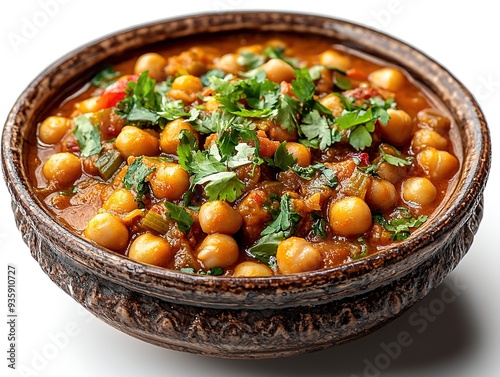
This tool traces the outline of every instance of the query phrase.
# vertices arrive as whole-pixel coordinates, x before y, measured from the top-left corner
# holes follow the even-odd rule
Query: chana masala
[[[30,171],[38,195],[59,222],[90,241],[136,261],[193,274],[252,277],[299,273],[337,266],[375,253],[407,238],[430,217],[452,188],[460,164],[451,133],[456,128],[445,109],[402,69],[318,37],[240,34],[195,41],[187,40],[136,56],[112,66],[105,66],[97,75],[57,106],[37,126],[36,142],[29,152]]]

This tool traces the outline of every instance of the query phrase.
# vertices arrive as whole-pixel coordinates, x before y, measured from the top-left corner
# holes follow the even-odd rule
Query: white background
[[[181,353],[153,346],[123,334],[93,317],[50,281],[31,257],[16,228],[10,209],[10,197],[4,184],[0,184],[0,360],[0,376],[148,376],[300,376],[498,376],[500,372],[500,259],[498,221],[500,182],[496,152],[485,197],[485,216],[472,248],[456,270],[427,298],[391,324],[364,338],[333,349],[293,358],[255,361],[224,360]],[[2,53],[0,59],[0,119],[3,123],[16,98],[38,73],[57,58],[80,45],[111,32],[148,21],[203,11],[255,9],[295,10],[333,16],[372,26],[401,39],[422,50],[446,67],[473,92],[486,114],[494,145],[500,143],[500,110],[499,19],[493,1],[428,1],[424,0],[290,1],[230,0],[182,1],[119,1],[24,0],[0,2],[0,40]],[[16,372],[7,368],[7,264],[17,266],[17,289],[18,335]],[[397,350],[387,351],[387,347],[406,335],[411,339]],[[26,23],[37,21],[39,26],[27,34]],[[12,42],[13,35],[25,38],[18,46]],[[44,3],[58,4],[47,11]]]

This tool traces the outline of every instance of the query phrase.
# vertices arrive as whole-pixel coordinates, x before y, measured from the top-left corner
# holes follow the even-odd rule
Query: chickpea
[[[60,152],[62,153],[57,153],[49,157],[42,168],[42,172],[45,178],[49,181],[55,183],[57,187],[66,187],[74,183],[81,175],[82,169],[80,159],[71,153],[67,152]]]
[[[158,199],[176,200],[181,198],[190,186],[189,178],[189,174],[179,165],[175,163],[165,162],[160,165],[153,173],[152,177],[149,182],[153,193]]]
[[[340,68],[338,69],[345,70],[351,68],[351,62],[350,58],[334,50],[327,50],[319,55],[319,63],[327,67]]]
[[[276,255],[278,269],[281,274],[289,274],[305,272],[315,270],[321,268],[323,259],[321,253],[309,242],[303,238],[299,237],[291,237],[279,243]]]
[[[40,125],[38,131],[38,136],[40,140],[44,143],[49,144],[55,144],[61,141],[65,134],[70,130],[72,123],[70,119],[64,117],[58,116],[48,116]]]
[[[341,116],[344,109],[340,99],[337,95],[331,93],[326,96],[320,99],[319,102],[324,106],[329,109],[334,117],[339,117]]]
[[[207,202],[200,207],[199,214],[199,221],[203,232],[210,234],[215,233],[219,233],[231,235],[237,232],[242,225],[243,219],[239,212],[232,208],[228,203],[218,200]]]
[[[368,80],[374,85],[380,88],[391,91],[395,91],[401,88],[405,83],[406,79],[403,73],[397,69],[391,68],[382,68],[372,72],[368,77]]]
[[[96,214],[92,219],[90,219],[84,231],[85,237],[93,241],[99,245],[115,251],[123,251],[128,244],[129,233],[127,228],[121,219],[117,216],[107,212]]]
[[[177,100],[181,100],[185,103],[189,104],[197,100],[199,94],[203,89],[203,85],[198,77],[191,75],[183,75],[176,78],[173,82],[170,91],[168,92],[168,96],[173,99]]]
[[[291,82],[294,78],[294,69],[287,63],[280,59],[273,58],[268,61],[258,68],[265,71],[268,79],[273,82],[277,83],[281,83],[282,81]]]
[[[437,132],[433,130],[427,129],[420,129],[414,133],[412,141],[412,146],[413,150],[418,151],[426,148],[427,147],[431,147],[442,150],[446,149],[448,144],[446,139]]]
[[[133,260],[143,263],[163,267],[168,267],[174,256],[172,252],[170,244],[164,238],[148,233],[144,233],[137,237],[132,243],[128,252],[128,257]]]
[[[417,115],[417,119],[422,122],[434,129],[439,131],[446,131],[450,129],[451,123],[450,119],[446,116],[437,110],[435,109],[430,108],[419,111]]]
[[[408,202],[411,202],[423,206],[431,203],[436,199],[437,191],[435,187],[429,179],[421,177],[412,177],[407,179],[403,182],[401,187],[403,199]]]
[[[160,146],[161,150],[165,153],[172,154],[177,154],[177,148],[180,143],[179,136],[182,130],[186,130],[190,132],[198,139],[198,133],[194,129],[191,124],[187,122],[184,119],[180,118],[168,123],[163,130],[160,135]]]
[[[235,240],[230,235],[215,233],[207,236],[199,246],[197,257],[203,264],[206,268],[221,267],[227,267],[232,265],[239,259],[239,250],[238,245]]]
[[[216,68],[235,75],[239,73],[238,72],[243,70],[243,67],[238,64],[237,61],[237,54],[233,54],[229,53],[231,54],[226,54],[220,57],[216,64],[215,63]]]
[[[431,147],[430,146],[417,154],[417,161],[429,177],[431,180],[440,179],[449,179],[459,170],[459,163],[458,159],[447,151],[441,151]]]
[[[271,123],[267,129],[267,135],[268,133],[270,139],[273,140],[282,142],[285,141],[296,141],[298,137],[298,135],[296,129],[294,129],[292,133],[288,132],[288,130],[273,122],[269,122]]]
[[[382,179],[372,178],[369,183],[365,199],[370,208],[375,210],[378,209],[386,209],[391,207],[395,205],[398,199],[397,191],[394,185],[390,182],[386,180]]]
[[[382,138],[386,141],[394,145],[398,146],[403,145],[411,139],[413,132],[413,123],[411,118],[405,111],[401,110],[392,109],[388,109],[387,112],[390,117],[389,121],[387,125],[382,125],[380,128],[382,134]]]
[[[238,277],[256,277],[273,276],[274,274],[272,270],[264,264],[256,262],[248,261],[240,263],[234,268],[233,276]]]
[[[212,113],[210,112],[218,111],[220,112],[221,103],[214,97],[211,97],[207,99],[205,103],[205,109],[206,111]]]
[[[81,101],[75,104],[75,108],[81,113],[92,113],[97,111],[101,109],[101,105],[100,107],[99,102],[101,96],[94,96],[87,99]]]
[[[133,193],[127,189],[121,188],[112,193],[102,206],[101,208],[107,211],[109,211],[122,214],[130,212],[138,208],[138,206]]]
[[[377,173],[381,178],[390,182],[395,185],[404,175],[404,169],[387,163],[388,162],[384,162],[377,168]]]
[[[160,153],[159,148],[160,143],[158,138],[147,132],[135,126],[124,126],[118,135],[115,142],[115,146],[124,158],[132,156],[138,157],[143,155],[148,156],[155,156]]]
[[[304,167],[311,165],[311,153],[309,149],[302,144],[295,142],[287,142],[286,147],[287,152],[291,154],[297,161],[297,165]]]
[[[372,215],[370,209],[364,200],[358,197],[351,196],[343,199],[329,206],[329,223],[333,230],[338,234],[345,237],[360,235],[367,231],[372,226]]]
[[[165,78],[165,72],[164,70],[167,63],[166,59],[158,53],[147,53],[140,56],[136,61],[134,68],[134,74],[140,74],[145,71],[148,71],[148,76],[153,79],[160,81]]]

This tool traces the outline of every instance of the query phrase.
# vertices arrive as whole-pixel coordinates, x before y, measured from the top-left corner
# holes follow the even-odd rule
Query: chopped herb
[[[224,270],[220,267],[214,267],[210,268],[206,273],[204,270],[200,270],[196,271],[195,269],[190,267],[185,267],[187,268],[182,268],[179,270],[180,272],[194,274],[203,275],[220,276],[224,274]]]
[[[187,235],[190,229],[194,222],[193,218],[189,214],[184,207],[175,204],[165,200],[164,204],[167,209],[167,212],[165,212],[165,215],[175,220],[180,231]]]
[[[326,221],[324,217],[318,212],[311,212],[311,216],[313,220],[311,228],[314,234],[319,237],[324,239],[327,236],[326,231]]]
[[[335,119],[335,123],[340,130],[349,130],[349,144],[357,150],[362,150],[372,145],[372,138],[371,134],[375,129],[375,122],[378,121],[383,125],[387,124],[389,117],[387,109],[393,106],[393,100],[384,101],[383,99],[375,97],[364,102],[361,106],[357,106],[352,103],[353,99],[347,98],[338,93],[336,93],[346,108],[341,116]]]
[[[357,240],[359,244],[359,250],[358,248],[353,252],[351,253],[351,257],[353,260],[357,260],[366,257],[368,254],[368,245],[367,245],[365,240],[363,237],[359,237]]]
[[[233,203],[241,194],[245,187],[244,183],[236,177],[236,173],[227,171],[225,172],[221,172],[209,175],[195,182],[200,185],[207,183],[205,187],[205,192],[208,196],[210,200],[226,200]]]
[[[115,69],[111,66],[107,66],[104,68],[92,78],[91,83],[92,85],[100,88],[104,88],[115,82],[118,77],[120,73],[114,70]]]
[[[276,254],[279,243],[285,239],[284,232],[278,232],[262,236],[255,245],[248,249],[248,253],[249,255],[266,264],[270,266],[272,259]]]
[[[294,68],[298,67],[299,64],[298,59],[295,58],[285,57],[285,49],[282,47],[280,47],[269,46],[263,51],[263,55],[271,59],[278,59],[282,60]]]
[[[279,85],[267,79],[264,71],[259,71],[255,76],[232,83],[217,77],[210,77],[211,84],[211,88],[217,92],[215,96],[218,101],[223,105],[222,108],[229,113],[243,117],[260,118],[268,118],[277,114],[276,106],[277,107],[280,91]],[[245,100],[249,107],[247,109],[240,100]]]
[[[82,157],[88,157],[99,153],[102,149],[101,142],[101,134],[99,130],[98,126],[94,126],[89,118],[85,114],[77,117],[73,120],[75,127],[73,132],[80,148],[80,153]]]
[[[288,133],[292,133],[298,126],[298,115],[300,112],[300,108],[301,106],[299,101],[288,95],[286,94],[280,96],[278,103],[278,111],[276,115],[276,121],[280,126],[288,131]]]
[[[277,218],[266,226],[266,227],[261,233],[262,236],[275,233],[282,231],[285,237],[286,238],[290,237],[295,230],[296,226],[302,217],[292,209],[291,200],[292,198],[290,194],[286,194],[281,197],[280,206],[280,212]]]
[[[294,166],[297,160],[293,156],[293,155],[288,152],[286,148],[286,141],[279,145],[276,151],[273,156],[273,159],[265,159],[269,166],[274,166],[278,168],[283,171],[287,170]]]
[[[326,180],[326,186],[331,188],[335,188],[338,184],[338,180],[336,176],[334,171],[328,168],[324,164],[319,163],[305,167],[297,165],[292,166],[292,170],[300,177],[307,180],[311,180],[314,175],[319,171]]]
[[[206,86],[210,86],[211,80],[210,82],[210,77],[216,77],[222,79],[227,75],[224,71],[217,69],[212,69],[208,71],[204,75],[200,76],[200,80],[201,80],[203,86],[208,87]]]
[[[142,161],[143,157],[141,156],[134,160],[132,164],[129,165],[125,175],[123,179],[124,187],[129,190],[134,190],[136,194],[136,201],[141,202],[149,190],[146,180],[151,173],[156,169],[150,168],[143,164]]]
[[[222,200],[235,201],[238,196],[240,196],[245,186],[243,182],[237,178],[236,173],[229,171],[226,165],[216,158],[212,150],[204,151],[197,150],[196,141],[193,135],[187,131],[182,131],[179,137],[180,143],[177,149],[177,153],[179,157],[179,164],[186,170],[193,175],[191,182],[191,188],[197,185],[207,184],[204,188],[205,192],[211,201],[218,199]]]
[[[147,70],[138,77],[137,82],[130,81],[126,90],[126,97],[118,103],[116,112],[127,120],[127,122],[142,123],[158,125],[163,128],[167,121],[171,121],[183,117],[191,117],[192,113],[186,112],[182,101],[169,99],[163,92],[169,90],[171,85],[168,81],[164,84],[156,84],[156,80],[149,78]]]
[[[413,162],[413,158],[411,157],[401,158],[401,152],[399,152],[396,148],[392,147],[396,154],[396,156],[386,153],[381,147],[380,150],[381,156],[384,161],[391,165],[400,167],[407,166],[411,165]]]
[[[391,240],[404,240],[410,236],[410,228],[416,228],[423,224],[427,220],[428,216],[426,215],[421,215],[417,218],[414,218],[408,209],[404,207],[400,207],[398,217],[390,220],[386,220],[384,216],[379,212],[373,213],[373,221],[381,225],[388,231],[392,233],[390,236]]]
[[[247,250],[249,254],[262,262],[269,265],[276,253],[279,242],[293,235],[293,234],[298,223],[301,219],[300,215],[292,209],[291,200],[292,198],[290,194],[286,194],[281,197],[280,206],[280,211],[278,215],[273,221],[269,223],[261,233],[261,237],[252,247]]]
[[[332,128],[332,123],[328,118],[323,116],[316,110],[312,110],[302,119],[302,123],[299,128],[301,133],[306,137],[309,142],[323,150],[332,145],[333,143],[341,140],[341,136],[336,128]]]
[[[263,56],[255,54],[249,51],[242,51],[238,57],[237,58],[237,63],[238,65],[246,67],[248,70],[252,70],[260,66],[265,63],[266,58]]]

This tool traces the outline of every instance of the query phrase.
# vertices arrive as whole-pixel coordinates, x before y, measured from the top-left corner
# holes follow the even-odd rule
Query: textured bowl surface
[[[131,335],[151,343],[173,349],[220,357],[239,358],[258,358],[287,356],[326,348],[366,335],[399,315],[430,292],[454,269],[470,247],[481,219],[483,192],[490,166],[490,142],[488,130],[480,109],[466,88],[441,66],[417,50],[397,40],[372,30],[343,21],[319,16],[270,12],[240,12],[198,15],[154,23],[119,32],[78,49],[56,62],[36,78],[22,94],[9,115],[2,135],[2,168],[10,192],[17,225],[33,256],[47,275],[68,294],[102,320]],[[378,254],[332,269],[294,275],[255,279],[196,276],[140,264],[94,246],[71,233],[54,220],[35,196],[28,178],[24,154],[41,112],[60,98],[61,89],[89,79],[105,63],[126,57],[129,53],[156,43],[172,41],[182,37],[238,30],[290,32],[321,35],[403,67],[444,103],[454,117],[462,147],[462,167],[456,188],[442,208],[412,237]]]

